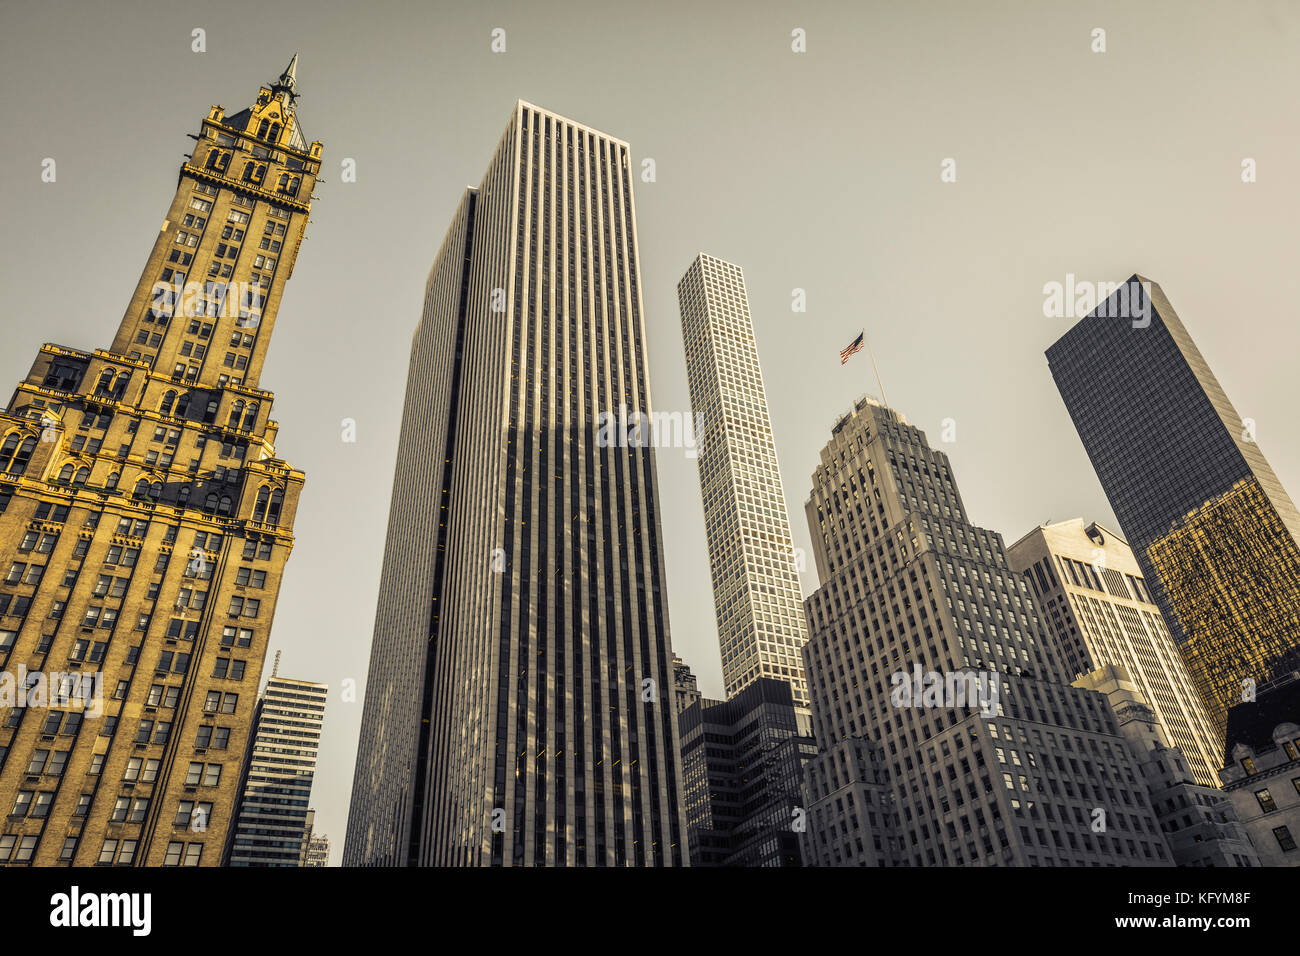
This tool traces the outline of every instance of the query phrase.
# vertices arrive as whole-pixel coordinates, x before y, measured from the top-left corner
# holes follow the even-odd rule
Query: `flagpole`
[[[886,407],[889,407],[888,402],[878,370],[874,354],[864,330],[863,331],[863,340],[869,354],[882,401]]]

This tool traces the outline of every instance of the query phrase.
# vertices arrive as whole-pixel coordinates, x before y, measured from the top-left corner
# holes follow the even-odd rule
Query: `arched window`
[[[143,499],[147,497],[149,485],[148,481],[142,478],[140,478],[135,486],[133,493],[133,497],[137,499]]]
[[[286,174],[282,174],[279,179],[277,188],[281,191],[287,191],[290,179],[290,177]]]
[[[270,124],[269,121],[264,119],[260,124],[257,134],[257,139],[266,139]]]
[[[218,512],[221,515],[227,515],[231,514],[232,500],[230,496],[222,496],[219,503]]]
[[[149,489],[149,497],[156,502],[160,500],[163,490],[163,486],[161,482],[154,482]]]
[[[120,472],[111,472],[108,477],[105,487],[109,490],[116,490],[120,477]]]
[[[178,497],[178,503],[179,507],[184,507],[187,505],[191,492],[190,486],[181,487]]]
[[[292,196],[296,196],[299,190],[300,184],[300,178],[295,177],[289,184],[288,193]]]
[[[265,520],[270,494],[269,489],[264,486],[258,491],[253,512],[253,520],[261,522]]]
[[[254,175],[254,181],[260,184],[264,181],[266,171],[266,165],[259,165],[256,169]]]
[[[270,139],[274,141],[278,142],[281,129],[281,125],[277,123],[272,125],[270,132]]]
[[[84,486],[89,479],[90,473],[89,469],[85,467],[82,467],[77,470],[73,481],[76,486]]]
[[[159,409],[161,414],[170,416],[176,401],[177,395],[176,391],[168,390],[163,397]]]
[[[242,177],[243,181],[252,181],[254,166],[251,162],[245,164]]]
[[[28,461],[36,446],[36,440],[33,436],[22,439],[19,433],[12,433],[0,449],[0,465],[5,473],[14,476],[22,475],[26,469]]]
[[[57,481],[64,484],[70,483],[73,477],[74,467],[72,464],[66,464],[59,473]]]
[[[267,523],[272,524],[277,524],[280,516],[283,499],[283,491],[277,490],[271,493],[267,516]]]
[[[8,434],[2,446],[0,444],[0,471],[7,470],[7,467],[12,458],[20,440],[20,434],[16,432]]]
[[[183,418],[187,417],[190,400],[189,393],[179,396],[174,417]]]
[[[218,504],[218,495],[214,492],[208,494],[205,501],[205,510],[209,512],[215,512]]]
[[[123,371],[117,378],[113,393],[114,398],[120,398],[124,395],[129,379],[129,375]]]
[[[243,419],[242,430],[248,432],[254,431],[259,411],[259,407],[257,403],[249,403]]]
[[[239,427],[244,409],[244,402],[241,400],[234,403],[228,418],[227,427],[234,429]]]
[[[113,369],[106,369],[101,375],[96,387],[96,395],[106,395],[110,392],[115,372]]]
[[[218,401],[214,399],[208,402],[204,418],[205,422],[211,423],[215,422],[218,409]]]
[[[214,149],[208,152],[205,168],[210,169],[218,168],[220,153],[218,150]]]

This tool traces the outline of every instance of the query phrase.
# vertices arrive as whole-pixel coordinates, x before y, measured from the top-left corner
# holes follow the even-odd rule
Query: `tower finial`
[[[288,92],[291,98],[296,97],[296,70],[298,58],[298,53],[295,52],[286,68],[279,77],[277,83],[273,86],[273,90],[278,91],[282,89]]]

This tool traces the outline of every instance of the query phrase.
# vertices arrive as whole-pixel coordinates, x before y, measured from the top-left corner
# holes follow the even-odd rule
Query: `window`
[[[248,586],[256,588],[261,588],[265,586],[266,571],[260,570],[256,570],[246,567],[240,567],[237,572],[236,580],[236,584],[242,586]]]
[[[181,842],[169,842],[163,864],[165,866],[178,866],[184,852],[184,844]]]
[[[36,794],[32,806],[30,815],[34,818],[42,819],[48,816],[49,810],[53,801],[54,795],[54,791],[41,791]]]
[[[1274,834],[1282,851],[1289,852],[1296,848],[1296,844],[1287,826],[1281,826],[1273,829]]]
[[[1266,788],[1255,792],[1256,798],[1261,808],[1264,813],[1270,813],[1277,810],[1277,806],[1268,789]]]
[[[130,798],[126,796],[120,796],[116,799],[114,807],[109,818],[109,822],[116,823],[125,822],[127,818],[130,807]]]
[[[14,862],[27,862],[31,860],[39,838],[37,835],[26,835],[21,838],[19,843],[17,852],[13,858]]]
[[[97,863],[102,864],[111,864],[116,854],[118,845],[118,840],[109,838],[104,841]]]
[[[238,698],[238,694],[225,694],[222,699],[221,712],[224,714],[234,714],[237,708]],[[244,662],[234,662],[241,665]]]
[[[42,774],[50,751],[42,749],[38,749],[33,751],[26,773],[30,775],[37,775]]]

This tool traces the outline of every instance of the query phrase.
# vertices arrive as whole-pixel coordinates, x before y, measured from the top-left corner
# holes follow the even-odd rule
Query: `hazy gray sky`
[[[323,141],[325,181],[280,312],[262,385],[275,392],[280,454],[308,475],[272,636],[284,675],[328,682],[333,687],[313,796],[317,825],[341,851],[361,707],[338,696],[345,679],[364,689],[407,361],[427,271],[464,185],[478,183],[517,98],[523,98],[630,141],[635,158],[654,157],[658,181],[635,186],[655,409],[689,408],[674,284],[699,250],[740,264],[745,272],[796,545],[809,547],[803,508],[817,456],[837,415],[874,386],[865,354],[840,367],[837,352],[866,327],[892,404],[939,444],[942,419],[955,418],[957,440],[945,447],[973,520],[1014,540],[1038,522],[1077,515],[1114,520],[1052,383],[1042,352],[1073,320],[1043,317],[1043,285],[1066,277],[1113,282],[1139,271],[1161,284],[1286,487],[1300,491],[1300,440],[1289,417],[1300,403],[1294,228],[1300,220],[1300,135],[1295,124],[1300,7],[1293,3],[559,3],[218,3],[10,3],[0,9],[0,200],[2,204],[0,389],[25,375],[42,341],[89,349],[110,343],[172,195],[179,165],[211,103],[236,112],[299,51],[299,117],[308,138]],[[658,457],[673,643],[712,696],[722,692],[696,463],[671,449]],[[340,441],[340,419],[358,420],[357,444]],[[57,160],[57,183],[40,182],[42,158]],[[806,289],[808,313],[791,313],[793,288]],[[339,182],[343,159],[356,159],[357,183]],[[1258,182],[1240,181],[1245,157],[1257,160]],[[807,53],[791,52],[792,29],[806,30]],[[941,162],[956,159],[957,182],[940,182]],[[490,52],[494,27],[506,30],[506,53]],[[1090,52],[1095,27],[1106,29],[1106,53]],[[193,29],[206,29],[207,52],[191,52]]]

